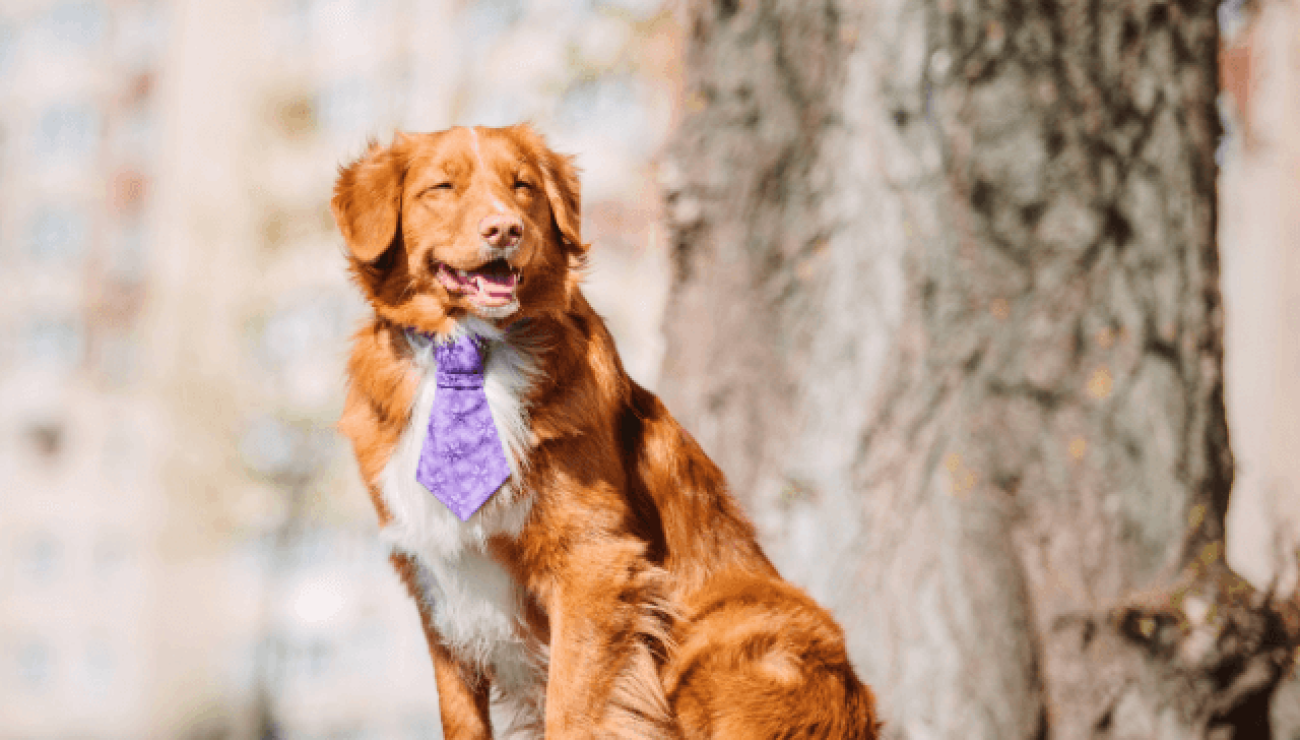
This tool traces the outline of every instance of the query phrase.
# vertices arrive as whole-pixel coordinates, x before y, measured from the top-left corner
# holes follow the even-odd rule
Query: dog
[[[774,740],[785,738],[871,740],[879,735],[873,696],[850,666],[842,631],[825,610],[780,577],[757,543],[755,529],[728,491],[723,474],[659,401],[625,374],[612,337],[579,288],[589,246],[581,241],[579,180],[571,158],[557,154],[527,124],[504,128],[462,127],[431,134],[397,134],[389,147],[372,142],[363,156],[340,170],[330,207],[346,244],[349,269],[374,312],[355,336],[347,367],[348,391],[339,429],[350,440],[398,573],[419,607],[434,667],[445,738],[456,740],[502,737]],[[468,340],[479,350],[480,386],[492,419],[475,427],[496,441],[456,455],[502,455],[504,481],[479,508],[457,509],[430,493],[447,482],[449,466],[421,463],[427,447],[451,432],[430,431],[440,394],[447,393],[435,355]]]

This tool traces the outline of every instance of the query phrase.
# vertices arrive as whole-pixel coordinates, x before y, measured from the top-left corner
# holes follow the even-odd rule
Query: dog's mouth
[[[520,280],[519,271],[504,259],[496,259],[473,269],[463,270],[451,267],[444,263],[438,262],[436,275],[441,284],[452,294],[461,296],[476,306],[487,308],[494,308],[509,305],[515,300],[515,292]]]

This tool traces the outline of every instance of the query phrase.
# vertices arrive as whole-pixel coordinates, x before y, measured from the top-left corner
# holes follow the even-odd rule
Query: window
[[[313,527],[301,531],[289,544],[285,554],[286,567],[295,571],[301,576],[310,575],[312,570],[325,566],[332,570],[343,559],[339,556],[346,551],[347,543],[343,535],[335,529]],[[308,587],[309,601],[319,604],[323,599],[325,603],[330,603],[342,592],[336,584],[332,585]]]
[[[10,69],[16,46],[17,33],[13,24],[5,19],[0,19],[0,82],[4,79]]]
[[[20,684],[31,690],[40,690],[48,687],[52,680],[54,658],[52,650],[45,641],[33,638],[18,648],[15,657],[15,666],[18,679]]]
[[[329,293],[300,295],[267,314],[256,338],[256,351],[258,359],[265,368],[277,370],[312,357],[313,353],[322,349],[331,352],[341,349],[356,315],[353,306],[347,304],[342,296]]]
[[[363,133],[378,122],[379,112],[375,94],[365,80],[358,78],[351,78],[334,82],[319,93],[316,108],[320,125],[326,132],[339,136],[349,136]]]
[[[354,676],[379,678],[384,675],[386,668],[392,664],[392,654],[390,650],[389,634],[391,627],[378,619],[372,618],[353,630],[351,636],[346,642],[349,652],[349,670]]]
[[[106,584],[121,576],[130,559],[129,540],[121,536],[103,535],[96,542],[92,551],[92,556],[94,571],[94,577],[97,582]]]
[[[88,48],[98,44],[103,37],[107,22],[107,14],[101,3],[85,0],[56,3],[46,17],[46,25],[51,36],[57,41],[78,47]]]
[[[85,253],[89,234],[88,220],[83,212],[75,208],[59,207],[47,207],[38,212],[32,222],[29,240],[29,251],[32,257],[42,261],[69,260],[81,257]]]
[[[139,416],[114,409],[108,416],[108,428],[114,431],[103,438],[100,466],[103,472],[103,482],[109,486],[123,491],[141,486],[146,466],[141,440],[147,434]],[[138,563],[132,571],[138,572]]]
[[[296,430],[271,416],[264,416],[253,421],[241,437],[239,447],[245,465],[256,473],[270,477],[290,475],[297,469],[296,460],[300,444]]]
[[[106,260],[105,269],[108,276],[119,283],[134,284],[144,281],[148,257],[147,250],[147,235],[143,221],[139,219],[131,219],[122,224],[120,229],[109,241],[110,247]]]
[[[651,141],[646,124],[646,109],[635,80],[621,76],[611,76],[576,84],[567,90],[560,101],[557,116],[559,125],[581,136],[592,135],[598,132],[615,132],[619,140],[633,146],[644,145]]]
[[[112,387],[119,388],[127,386],[134,382],[138,376],[139,341],[128,332],[106,330],[100,335],[99,342],[97,364],[104,381]]]
[[[475,39],[477,44],[488,44],[490,39],[503,33],[522,19],[524,9],[522,0],[483,0],[469,5],[464,12],[463,24],[465,31],[465,38]]]
[[[79,321],[68,318],[44,317],[34,317],[28,323],[26,332],[25,351],[19,357],[31,364],[60,374],[74,371],[82,360],[84,349],[84,332]]]
[[[303,687],[326,679],[335,670],[336,647],[325,637],[298,637],[281,634],[271,639],[274,645],[272,654],[277,656],[269,675],[276,677],[274,683],[286,689],[291,685]]]
[[[39,156],[50,159],[66,159],[81,163],[92,158],[99,140],[101,123],[98,111],[88,103],[64,102],[52,106],[43,113],[39,121],[36,134],[35,151]]]
[[[117,13],[114,38],[117,56],[133,68],[143,67],[155,62],[164,50],[167,38],[167,22],[160,2],[150,1],[133,3],[120,8]]]
[[[52,534],[42,533],[33,537],[20,547],[17,560],[19,573],[29,581],[38,585],[44,585],[56,580],[62,557],[62,549],[58,540]]]
[[[146,99],[124,112],[119,125],[115,128],[113,146],[113,155],[124,160],[139,163],[147,169],[155,154],[158,147],[158,140],[154,116]]]
[[[117,671],[117,662],[113,649],[107,640],[100,638],[92,641],[85,650],[81,669],[83,680],[89,689],[95,693],[102,693],[113,684],[113,680]]]
[[[319,638],[309,641],[301,646],[300,659],[300,668],[304,678],[314,680],[326,677],[331,671],[335,662],[335,648],[327,639]]]
[[[287,0],[282,9],[282,15],[286,40],[299,45],[307,43],[312,34],[312,13],[314,4],[312,0]]]
[[[300,408],[318,409],[331,402],[338,390],[338,375],[329,368],[339,353],[345,351],[347,335],[363,307],[359,298],[331,290],[320,290],[286,296],[284,302],[249,322],[244,335],[246,351],[260,371],[256,380],[266,384],[267,391]],[[281,218],[283,224],[291,221]],[[303,218],[296,221],[301,226]]]

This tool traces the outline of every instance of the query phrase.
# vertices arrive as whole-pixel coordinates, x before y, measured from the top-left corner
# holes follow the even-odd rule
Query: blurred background
[[[660,322],[670,283],[656,165],[682,105],[682,33],[679,8],[653,0],[3,0],[0,19],[0,738],[440,738],[433,676],[416,617],[377,540],[374,515],[343,441],[332,430],[341,407],[346,339],[365,311],[350,284],[327,203],[337,167],[362,152],[368,135],[531,120],[560,151],[577,153],[584,176],[584,236],[595,244],[587,294],[612,327],[631,375],[653,389],[663,357]],[[1224,139],[1220,149],[1220,231],[1227,313],[1228,410],[1238,464],[1228,535],[1228,559],[1253,585],[1295,591],[1300,514],[1300,2],[1272,0],[1248,8],[1230,2],[1221,8]]]
[[[362,152],[367,136],[531,120],[584,169],[585,237],[597,243],[589,292],[618,336],[630,372],[653,384],[662,350],[656,328],[668,277],[657,233],[653,158],[672,125],[678,34],[671,14],[657,0],[548,1],[262,0],[5,2],[0,5],[0,492],[0,738],[264,737],[273,721],[278,736],[313,739],[440,737],[432,672],[416,615],[377,542],[375,517],[345,445],[332,429],[341,409],[346,342],[365,308],[345,277],[342,247],[327,206],[337,168]]]

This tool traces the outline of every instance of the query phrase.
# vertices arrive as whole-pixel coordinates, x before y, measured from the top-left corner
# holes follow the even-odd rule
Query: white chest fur
[[[514,536],[520,532],[530,513],[531,497],[521,496],[517,488],[528,442],[527,412],[522,403],[534,368],[530,354],[504,339],[498,329],[473,321],[466,329],[490,339],[485,374],[485,390],[494,421],[505,447],[513,475],[468,522],[463,522],[416,480],[416,470],[436,392],[436,367],[429,339],[412,337],[416,368],[422,374],[410,420],[381,478],[382,495],[392,519],[382,533],[394,549],[412,555],[419,564],[424,605],[448,648],[463,661],[492,672],[495,687],[506,695],[532,693],[543,676],[538,646],[525,645],[519,634],[521,595],[515,581],[485,552],[488,538],[499,535]]]

